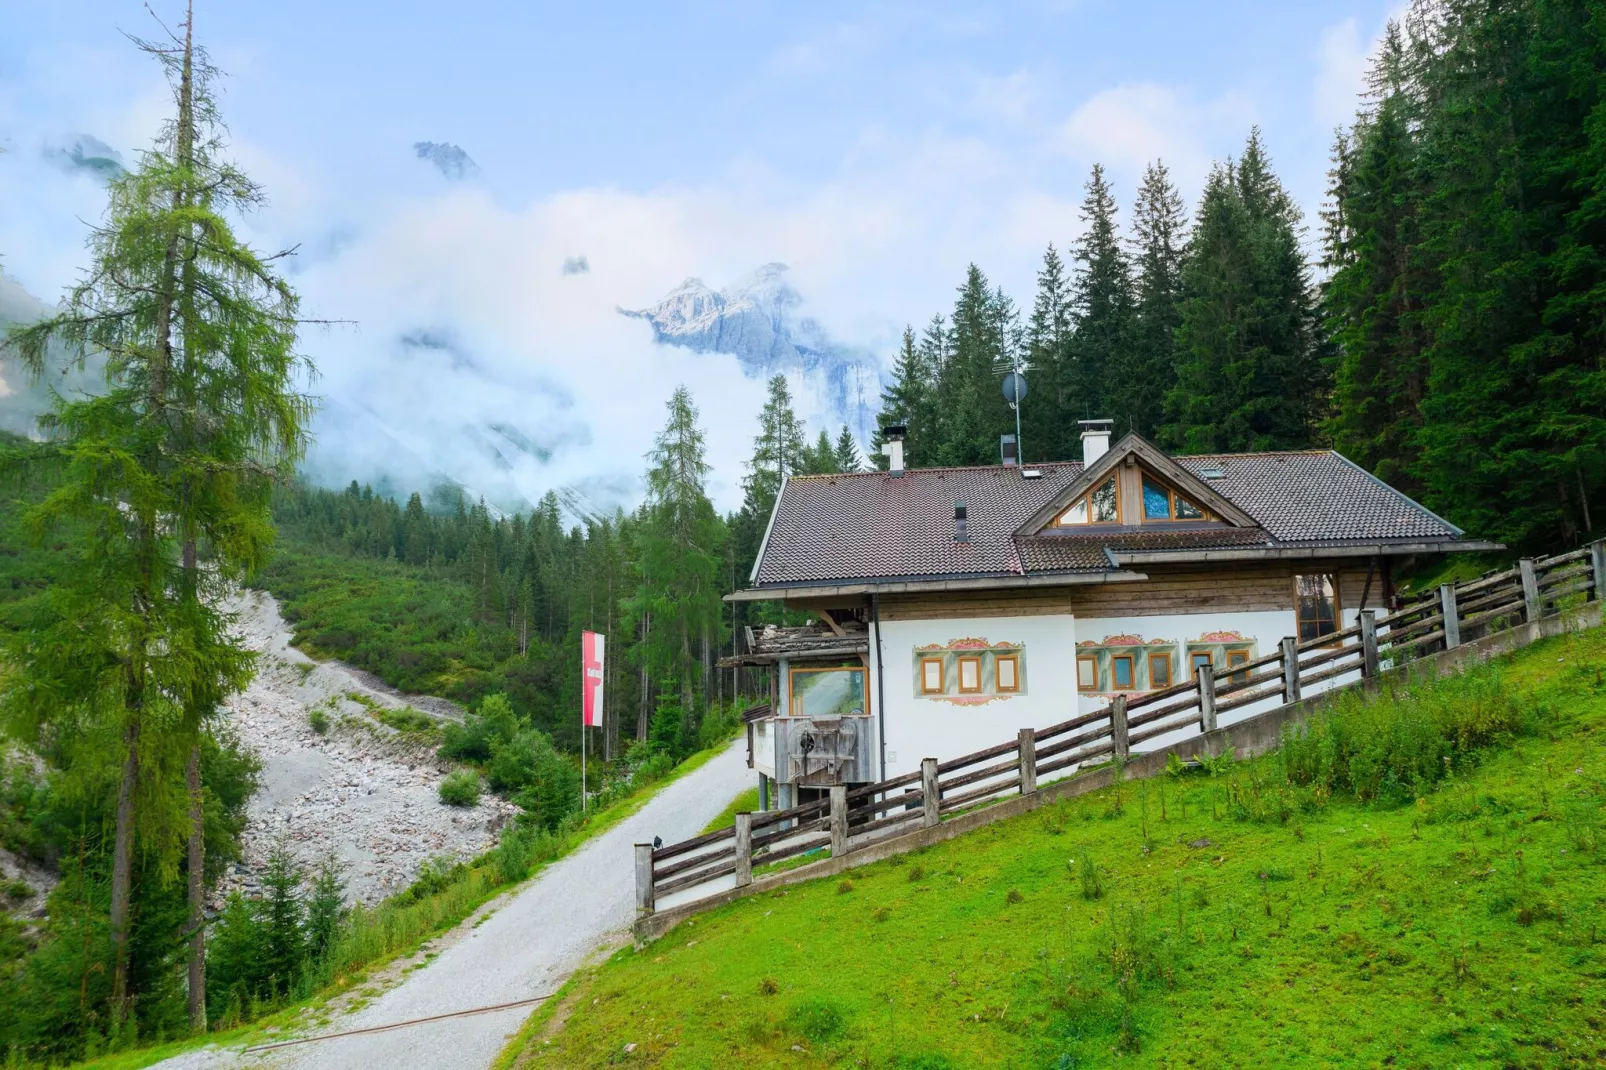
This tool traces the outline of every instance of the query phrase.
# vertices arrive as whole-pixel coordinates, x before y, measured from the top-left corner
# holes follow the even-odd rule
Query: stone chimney
[[[1113,427],[1113,419],[1080,420],[1084,467],[1093,464],[1108,451]]]

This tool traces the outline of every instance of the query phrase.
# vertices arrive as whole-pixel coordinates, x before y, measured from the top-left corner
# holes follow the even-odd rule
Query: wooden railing
[[[1386,616],[1363,610],[1354,626],[1307,641],[1284,637],[1274,653],[1220,672],[1202,665],[1191,682],[1135,696],[1116,695],[1106,707],[1041,729],[1021,729],[1015,740],[946,761],[924,758],[919,771],[855,788],[831,786],[828,797],[782,810],[737,814],[734,826],[667,846],[636,845],[637,911],[649,915],[665,897],[696,888],[708,895],[724,887],[743,886],[806,855],[842,856],[888,834],[937,825],[949,816],[1037,790],[1039,783],[1109,761],[1124,761],[1135,747],[1164,735],[1195,728],[1201,734],[1217,729],[1220,716],[1260,702],[1295,703],[1322,683],[1335,687],[1361,682],[1409,660],[1558,612],[1563,600],[1606,602],[1606,541],[1550,558],[1521,560],[1517,567],[1426,593]]]

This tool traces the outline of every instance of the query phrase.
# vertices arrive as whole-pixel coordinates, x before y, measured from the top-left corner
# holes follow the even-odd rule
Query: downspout
[[[871,603],[873,624],[875,631],[876,653],[876,678],[877,692],[880,780],[887,780],[885,735],[886,717],[884,673],[878,595],[871,593]]]

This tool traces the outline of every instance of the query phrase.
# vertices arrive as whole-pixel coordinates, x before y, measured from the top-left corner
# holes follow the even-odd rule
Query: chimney
[[[882,452],[889,460],[889,474],[900,475],[904,472],[904,442],[907,432],[907,424],[890,424],[882,428],[883,445]]]
[[[1001,462],[1003,466],[1011,467],[1019,465],[1018,440],[1015,434],[1004,434],[1000,436]]]
[[[954,525],[955,529],[954,540],[959,543],[969,543],[967,516],[967,507],[963,501],[954,500]]]
[[[1113,425],[1113,419],[1080,420],[1084,467],[1092,464],[1108,452]]]

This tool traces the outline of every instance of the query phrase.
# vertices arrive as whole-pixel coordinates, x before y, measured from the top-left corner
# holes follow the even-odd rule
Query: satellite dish
[[[1011,405],[1017,405],[1027,394],[1027,383],[1025,377],[1017,372],[1011,372],[1003,379],[1002,390],[1004,399]]]

